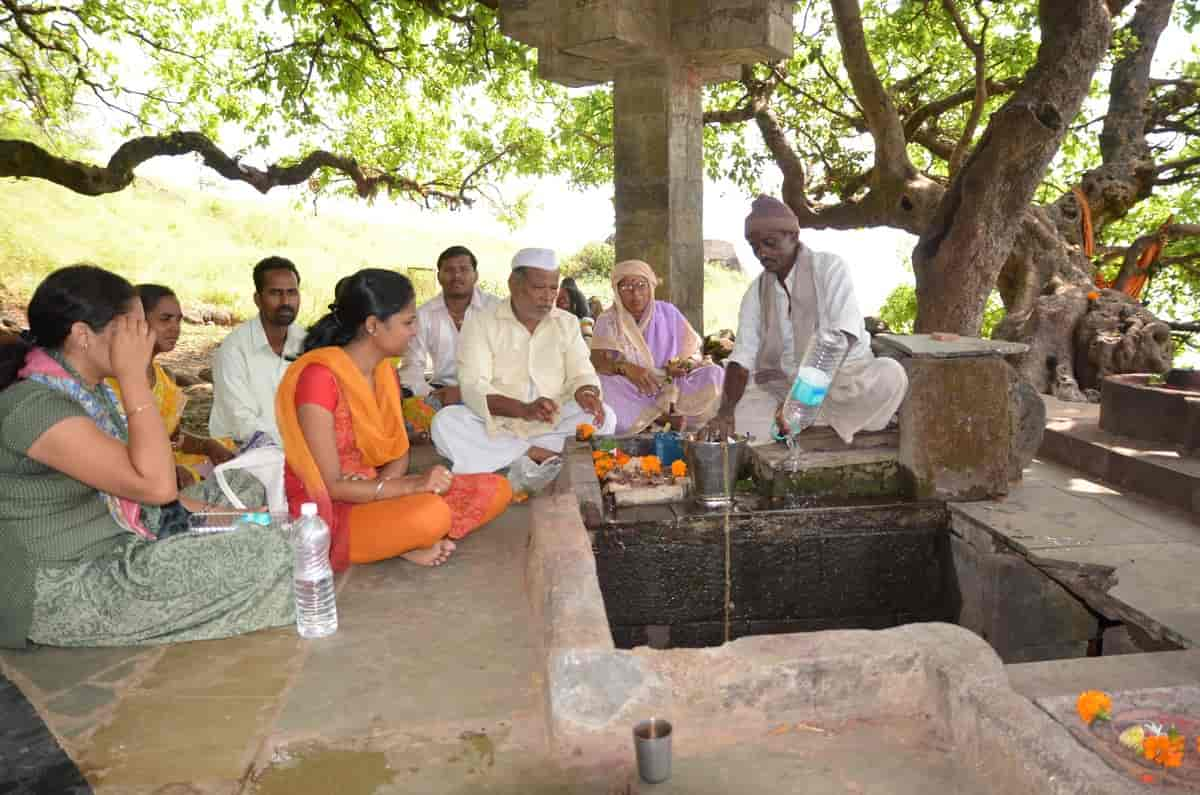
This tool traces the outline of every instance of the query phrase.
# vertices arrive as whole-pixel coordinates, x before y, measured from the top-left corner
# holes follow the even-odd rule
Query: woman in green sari
[[[0,646],[21,647],[28,640],[48,645],[91,646],[142,644],[223,637],[294,621],[290,550],[283,536],[269,531],[242,531],[219,535],[167,534],[186,527],[188,509],[206,506],[178,499],[173,453],[146,377],[155,342],[132,286],[125,279],[91,265],[76,265],[53,272],[38,286],[28,308],[30,330],[17,342],[0,346]],[[113,376],[121,386],[121,403],[103,381]]]

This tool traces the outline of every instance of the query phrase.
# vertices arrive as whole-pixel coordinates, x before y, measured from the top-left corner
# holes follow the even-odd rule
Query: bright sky
[[[322,198],[319,210],[359,219],[366,223],[399,223],[444,231],[449,245],[464,227],[514,241],[518,245],[552,247],[563,256],[573,254],[588,242],[604,240],[615,231],[611,188],[573,191],[564,178],[545,178],[535,187],[526,224],[513,231],[496,220],[480,202],[475,208],[453,212],[427,210],[412,203],[378,199],[372,204],[348,198]],[[902,263],[917,239],[905,233],[889,229],[865,229],[849,232],[804,230],[801,237],[814,248],[835,251],[849,259],[862,312],[872,315],[896,285],[913,279]],[[257,203],[294,203],[303,189],[276,189],[264,197],[245,184],[228,183],[189,158],[157,158],[140,167],[137,174],[154,180]],[[743,237],[743,224],[751,199],[730,183],[720,184],[705,180],[703,237],[733,242],[744,270],[752,276],[762,271]]]

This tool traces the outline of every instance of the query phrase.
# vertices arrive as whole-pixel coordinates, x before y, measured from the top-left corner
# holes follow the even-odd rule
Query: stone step
[[[899,434],[894,430],[858,434],[851,445],[846,445],[828,428],[815,428],[801,434],[801,471],[790,472],[790,452],[784,444],[765,445],[752,448],[752,464],[761,495],[768,497],[809,496],[835,498],[898,497],[907,494],[907,489],[899,465]]]
[[[1039,451],[1039,456],[1074,468],[1118,488],[1128,490],[1200,515],[1200,459],[1164,443],[1140,440],[1103,430],[1099,425],[1099,407],[1094,404],[1067,403],[1046,396],[1047,416],[1046,430]]]

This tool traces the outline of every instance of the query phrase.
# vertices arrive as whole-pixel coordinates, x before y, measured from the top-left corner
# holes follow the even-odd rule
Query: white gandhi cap
[[[557,270],[559,266],[555,252],[551,249],[543,248],[523,248],[516,253],[512,260],[511,267],[514,271],[519,268],[533,268],[550,271]]]

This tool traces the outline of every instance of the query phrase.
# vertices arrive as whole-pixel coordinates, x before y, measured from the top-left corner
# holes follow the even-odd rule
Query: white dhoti
[[[490,436],[483,418],[464,405],[449,406],[437,412],[432,423],[431,436],[438,453],[453,462],[452,471],[457,474],[494,472],[510,465],[533,446],[561,453],[567,437],[573,437],[579,424],[594,423],[594,418],[573,400],[562,405],[560,418],[551,431],[543,434],[524,438],[502,431]],[[611,435],[615,432],[616,413],[605,404],[605,422],[595,430],[599,435]]]
[[[814,424],[830,426],[847,445],[860,430],[873,431],[883,429],[898,409],[906,394],[908,382],[906,373],[899,361],[891,358],[867,357],[846,363],[838,372]],[[782,391],[774,385],[758,385],[751,380],[735,409],[735,425],[737,433],[751,433],[754,437],[753,445],[772,443],[775,415],[786,394],[786,386]]]

